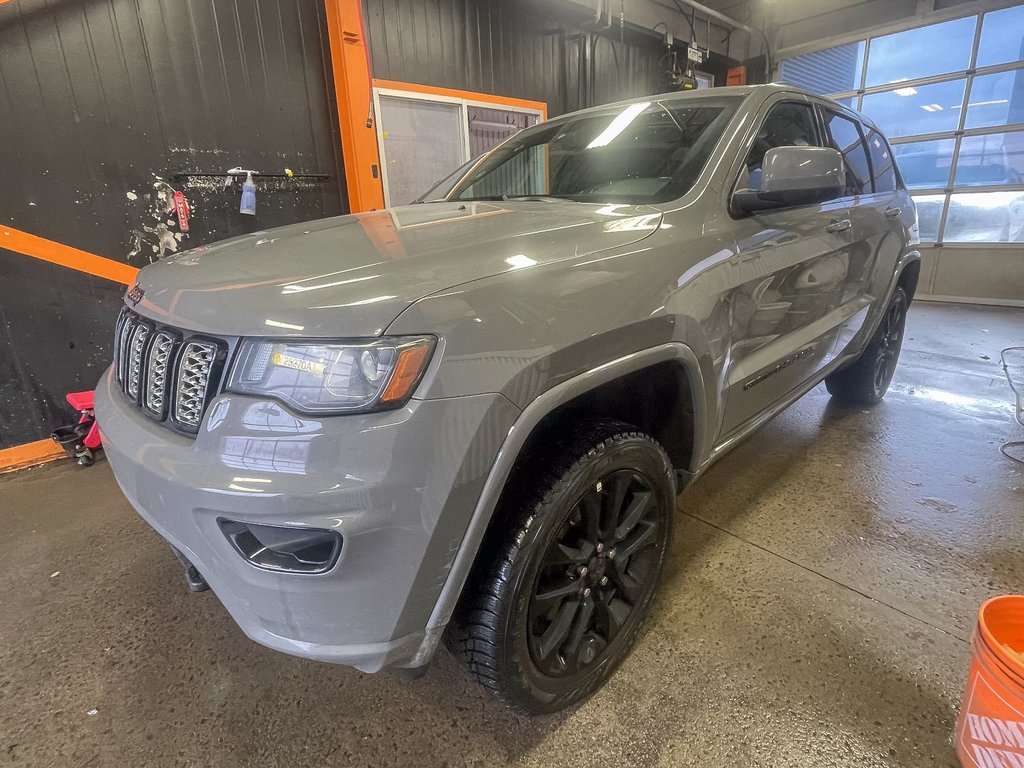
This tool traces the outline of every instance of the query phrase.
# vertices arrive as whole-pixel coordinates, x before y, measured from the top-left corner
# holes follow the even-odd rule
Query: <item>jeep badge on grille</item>
[[[132,306],[137,306],[144,296],[144,289],[141,288],[138,282],[135,282],[126,292],[125,297],[127,301],[131,302]]]

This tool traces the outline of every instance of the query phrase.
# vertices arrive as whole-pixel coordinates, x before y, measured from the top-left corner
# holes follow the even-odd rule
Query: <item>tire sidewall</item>
[[[604,445],[589,453],[548,490],[532,512],[521,532],[519,555],[512,564],[507,597],[509,607],[502,626],[504,658],[512,695],[521,706],[534,713],[552,712],[581,701],[596,691],[629,653],[660,583],[671,538],[675,496],[672,469],[663,451],[649,438],[636,434],[615,437],[611,445]],[[528,647],[528,618],[533,589],[544,554],[582,494],[603,478],[620,469],[630,469],[640,472],[651,485],[662,513],[660,549],[655,567],[654,585],[634,609],[625,625],[595,663],[581,672],[563,677],[549,677],[536,668]]]
[[[893,377],[891,374],[880,389],[875,386],[874,368],[879,352],[883,337],[886,332],[886,320],[895,305],[900,304],[900,328],[899,339],[895,352],[897,361],[901,352],[909,306],[908,298],[902,286],[897,286],[890,301],[886,306],[885,312],[873,339],[869,358],[872,362],[872,385],[875,400],[879,401],[883,398],[891,383]]]

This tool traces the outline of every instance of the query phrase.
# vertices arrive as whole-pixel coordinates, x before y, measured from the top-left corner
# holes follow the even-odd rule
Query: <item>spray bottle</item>
[[[256,215],[256,193],[251,171],[247,172],[246,179],[242,186],[240,209],[241,214]]]

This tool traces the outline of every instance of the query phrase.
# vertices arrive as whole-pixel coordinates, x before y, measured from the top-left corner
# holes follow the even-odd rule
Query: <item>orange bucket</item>
[[[972,639],[972,657],[956,732],[956,751],[964,768],[998,768],[1024,766],[1024,661],[1020,655],[1024,650],[1024,596],[1010,595],[991,598],[979,608],[978,623]]]

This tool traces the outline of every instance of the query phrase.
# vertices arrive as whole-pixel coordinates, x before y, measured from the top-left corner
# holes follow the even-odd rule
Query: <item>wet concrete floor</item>
[[[989,595],[1024,590],[1024,472],[997,452],[1001,441],[1024,437],[1012,417],[1011,394],[997,360],[1001,347],[1024,344],[1024,311],[915,303],[897,379],[885,402],[871,410],[834,408],[820,386],[724,459],[679,499],[680,516],[670,568],[647,633],[607,688],[574,712],[542,719],[518,719],[476,687],[444,651],[424,678],[410,683],[279,655],[247,640],[211,593],[189,594],[169,548],[129,508],[103,462],[87,470],[59,464],[0,478],[0,765],[53,766],[493,766],[954,766],[951,736],[969,658],[969,637],[978,605]]]

